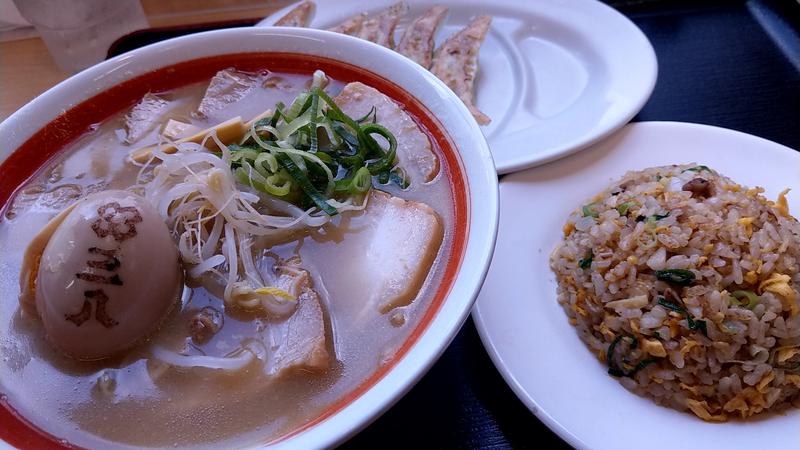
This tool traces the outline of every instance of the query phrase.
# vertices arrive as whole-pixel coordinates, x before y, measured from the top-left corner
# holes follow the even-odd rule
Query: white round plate
[[[480,51],[479,73],[475,88],[478,107],[492,118],[492,122],[482,128],[491,148],[498,172],[507,173],[548,162],[584,148],[623,126],[642,108],[653,90],[658,72],[655,52],[644,34],[624,16],[605,4],[594,0],[540,0],[530,1],[508,0],[408,0],[410,10],[396,30],[396,43],[409,22],[435,4],[447,6],[450,11],[436,37],[437,46],[479,14],[493,15],[491,29]],[[345,0],[327,1],[317,0],[317,12],[310,25],[316,28],[330,28],[360,12],[376,13],[398,0]],[[289,6],[264,19],[259,26],[271,25],[293,7]]]
[[[585,346],[557,302],[555,279],[549,267],[549,254],[562,237],[562,226],[571,211],[628,171],[675,163],[696,163],[708,165],[744,185],[765,187],[767,198],[775,198],[783,188],[797,185],[800,178],[800,153],[770,141],[735,131],[695,124],[667,122],[645,122],[632,124],[582,154],[502,178],[500,188],[500,224],[495,254],[487,277],[472,314],[483,342],[498,369],[516,394],[540,420],[576,448],[607,449],[767,449],[774,450],[800,447],[800,410],[743,422],[707,423],[690,414],[662,407],[623,388]],[[800,193],[795,190],[788,197],[791,210],[800,211]]]

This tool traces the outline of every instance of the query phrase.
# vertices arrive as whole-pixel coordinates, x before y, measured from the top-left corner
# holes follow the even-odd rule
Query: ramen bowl
[[[147,93],[170,92],[211,78],[220,70],[231,68],[250,73],[285,73],[310,77],[317,68],[342,84],[357,81],[373,87],[401,106],[424,131],[438,153],[442,185],[450,200],[445,227],[447,242],[440,249],[438,275],[426,281],[428,299],[406,326],[403,336],[362,378],[312,406],[295,405],[305,416],[289,425],[269,432],[256,425],[229,434],[213,431],[200,441],[174,441],[179,445],[198,446],[291,447],[312,448],[333,446],[353,435],[390,407],[421,378],[450,343],[467,316],[485,276],[494,247],[498,214],[497,178],[489,150],[480,129],[464,105],[443,83],[413,62],[381,46],[347,36],[311,29],[258,28],[213,31],[174,39],[141,48],[96,65],[60,83],[17,111],[0,125],[0,204],[4,209],[0,225],[21,219],[10,213],[11,203],[25,193],[20,189],[82,142],[90,142],[110,117],[120,117]],[[47,370],[52,371],[46,356],[14,335],[22,330],[34,336],[43,332],[41,324],[22,311],[17,300],[20,290],[15,268],[20,267],[24,245],[0,255],[0,267],[7,267],[1,277],[0,332],[2,338],[0,366],[0,439],[13,446],[44,447],[150,445],[144,441],[115,440],[115,432],[98,435],[82,426],[83,422],[56,417],[54,411],[64,406],[47,394]],[[95,361],[89,368],[76,370],[88,382],[104,375]],[[35,384],[40,395],[21,395],[19,385]],[[92,411],[95,392],[89,389],[81,411]],[[92,164],[73,155],[65,165]],[[124,356],[108,363],[117,368],[124,366]],[[98,144],[93,151],[103,155],[103,146]],[[197,414],[215,414],[198,407]],[[169,398],[171,402],[186,401],[182,398]],[[6,236],[9,243],[18,238]]]

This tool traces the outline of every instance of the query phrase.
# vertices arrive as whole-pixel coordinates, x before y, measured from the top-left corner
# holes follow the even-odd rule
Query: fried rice
[[[552,253],[550,263],[558,281],[558,300],[583,341],[623,386],[662,405],[690,412],[706,421],[722,421],[800,406],[800,305],[797,298],[800,285],[800,224],[789,213],[784,191],[774,203],[763,197],[763,188],[747,188],[703,165],[690,164],[666,166],[631,172],[573,212],[564,227],[564,239]]]

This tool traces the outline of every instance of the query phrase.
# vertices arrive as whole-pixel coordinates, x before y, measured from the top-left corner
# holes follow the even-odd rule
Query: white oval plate
[[[662,407],[623,388],[580,340],[557,301],[555,279],[549,267],[549,254],[562,237],[562,226],[571,211],[627,171],[668,164],[693,162],[708,165],[744,185],[765,187],[767,198],[774,198],[786,187],[797,186],[800,175],[800,154],[787,147],[747,134],[703,125],[669,122],[645,122],[632,124],[582,154],[502,178],[500,186],[500,224],[495,254],[487,277],[472,314],[483,342],[496,366],[515,393],[537,417],[574,447],[597,449],[747,449],[779,449],[800,447],[800,409],[748,422],[706,423],[690,414]],[[795,190],[788,197],[791,211],[800,211],[800,193]]]
[[[654,50],[643,33],[622,14],[596,0],[540,0],[530,1],[508,0],[408,0],[411,9],[396,30],[396,43],[409,21],[437,3],[449,7],[450,11],[436,38],[437,46],[479,14],[493,15],[491,29],[480,51],[479,74],[476,83],[477,106],[492,118],[492,122],[482,128],[491,148],[498,172],[507,173],[548,162],[584,148],[623,126],[640,110],[652,93],[657,75],[657,64]],[[398,0],[346,0],[328,1],[316,0],[317,10],[311,27],[327,29],[360,12],[375,13]],[[264,19],[258,26],[270,26],[289,10],[289,6]]]

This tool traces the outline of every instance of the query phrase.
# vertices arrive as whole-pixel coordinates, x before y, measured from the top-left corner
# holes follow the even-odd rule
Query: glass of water
[[[74,73],[105,59],[110,44],[120,37],[130,32],[149,27],[139,0],[12,0],[24,18],[35,26],[55,61],[62,70]]]

